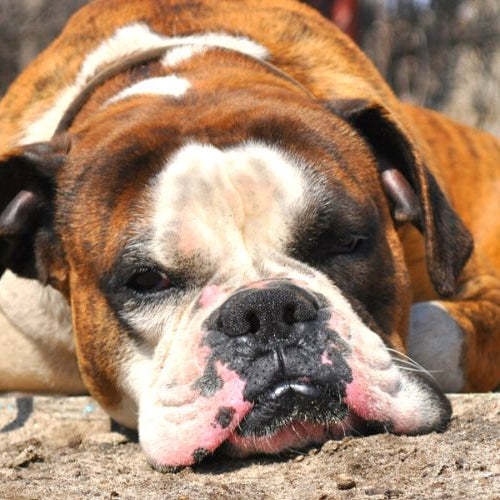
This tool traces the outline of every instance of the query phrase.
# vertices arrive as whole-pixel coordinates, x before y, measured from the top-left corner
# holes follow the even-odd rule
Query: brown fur
[[[343,104],[358,100],[366,107],[380,110],[386,120],[406,138],[417,168],[419,187],[425,194],[428,182],[423,175],[424,164],[435,175],[449,200],[475,236],[474,254],[459,278],[456,295],[443,303],[466,333],[465,362],[467,384],[464,390],[491,390],[500,379],[500,237],[500,222],[494,210],[500,195],[500,147],[498,141],[486,134],[460,126],[432,112],[401,104],[383,81],[371,63],[348,38],[307,6],[287,0],[269,2],[254,0],[241,1],[207,0],[203,2],[118,0],[97,0],[82,9],[70,21],[61,35],[18,79],[0,104],[0,154],[7,159],[9,149],[16,146],[24,128],[53,104],[61,90],[73,82],[83,58],[119,27],[140,19],[158,33],[183,35],[209,30],[245,35],[268,48],[274,64],[299,81],[322,102],[333,103],[333,108],[344,114]],[[123,144],[114,140],[135,116],[137,100],[125,102],[94,117],[94,112],[111,96],[134,80],[134,71],[126,75],[118,75],[96,91],[74,122],[72,160],[58,179],[62,192],[86,203],[76,204],[60,199],[61,206],[70,206],[58,221],[67,255],[67,269],[58,268],[56,285],[71,299],[77,338],[80,366],[86,384],[107,408],[120,403],[113,391],[117,370],[112,353],[120,349],[120,324],[108,313],[104,298],[95,298],[96,280],[120,250],[120,239],[105,236],[111,228],[117,232],[128,230],[125,214],[134,202],[134,185],[151,172],[142,170],[111,178],[90,167],[82,168],[75,158],[92,158],[95,144],[104,142],[108,158],[118,158]],[[214,52],[203,56],[211,65],[199,66],[195,57],[178,66],[178,75],[185,71],[195,83],[196,90],[203,93],[222,88],[227,93],[244,83],[250,89],[272,88],[274,93],[294,93],[294,106],[302,101],[292,84],[264,71],[257,63],[243,61],[234,54]],[[219,98],[229,109],[224,118],[200,108],[191,122],[179,121],[176,109],[166,109],[157,125],[163,128],[167,122],[179,135],[191,134],[211,140],[210,124],[214,126],[218,140],[225,141],[220,128],[227,130],[227,144],[238,140],[238,125],[230,108],[238,103],[225,100],[222,89]],[[399,229],[415,301],[432,300],[438,297],[425,271],[432,248],[413,227],[406,225]],[[366,174],[360,165],[368,164],[367,173],[375,164],[370,152],[362,143],[350,142],[337,132],[331,139],[345,141],[334,145],[356,168],[357,179],[342,179],[355,193],[357,184],[363,183],[382,200],[383,194],[379,185],[373,186],[373,172]],[[402,350],[411,299],[409,289],[402,285],[398,304],[393,304],[392,346]],[[165,151],[150,133],[155,124],[153,117],[148,128],[137,126],[128,129],[145,151],[160,151],[149,163],[156,165]],[[396,263],[394,282],[405,285],[407,280],[401,245],[392,228],[392,223],[383,228],[388,236],[390,251]],[[113,200],[119,209],[110,210],[105,196],[111,184],[121,189],[120,199]],[[350,127],[322,109],[326,127],[337,126],[349,133]],[[433,232],[431,202],[426,197],[423,203],[430,240]],[[92,332],[106,324],[107,337],[96,340]],[[160,65],[153,63],[146,68],[152,75],[161,74]],[[386,221],[390,221],[386,202],[380,206]],[[319,158],[299,145],[301,155]],[[239,80],[234,80],[234,65],[240,66]],[[79,233],[72,230],[72,221],[78,221]],[[310,105],[303,96],[302,112]],[[151,98],[144,98],[144,106],[151,105]],[[254,116],[262,111],[255,106]]]

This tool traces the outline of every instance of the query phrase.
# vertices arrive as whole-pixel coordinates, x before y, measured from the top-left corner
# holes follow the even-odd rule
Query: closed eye
[[[356,235],[352,235],[350,239],[346,242],[336,243],[329,243],[324,249],[324,254],[330,256],[342,254],[349,254],[353,253],[357,251],[361,245],[363,241],[367,240],[367,236]]]

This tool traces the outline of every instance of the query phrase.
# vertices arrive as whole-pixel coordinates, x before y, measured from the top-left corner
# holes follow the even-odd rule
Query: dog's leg
[[[495,389],[500,383],[500,280],[493,275],[479,273],[460,282],[456,300],[420,302],[414,305],[411,312],[410,329],[407,341],[409,355],[433,374],[442,389],[449,392],[486,391]],[[466,274],[472,275],[470,265]]]
[[[64,305],[55,291],[47,290],[34,281],[21,279],[7,271],[0,281],[0,392],[11,391],[80,394],[87,392],[79,374],[71,328],[68,307]]]

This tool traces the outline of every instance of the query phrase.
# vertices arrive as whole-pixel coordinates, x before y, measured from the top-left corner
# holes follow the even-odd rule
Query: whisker
[[[418,368],[411,368],[402,366],[398,366],[399,369],[404,371],[408,371],[422,373],[422,370]],[[425,373],[431,374],[434,373],[441,373],[444,371],[442,370],[425,370]]]
[[[400,365],[404,365],[413,367],[414,368],[418,371],[431,371],[424,368],[419,365],[415,364],[403,359],[399,359],[395,358],[393,360],[396,364]],[[436,371],[440,371],[442,370],[438,370]]]
[[[356,429],[347,423],[345,422],[340,421],[339,423],[340,423],[344,431],[344,437],[346,437],[345,428],[346,427],[351,431],[352,435],[362,436],[362,434]]]
[[[429,377],[435,381],[435,378],[430,371],[425,368],[409,356],[408,355],[390,347],[385,346],[382,348],[396,355],[398,357],[394,357],[394,361],[397,362],[410,364],[412,366],[418,371],[429,376]],[[434,373],[437,371],[433,371]]]

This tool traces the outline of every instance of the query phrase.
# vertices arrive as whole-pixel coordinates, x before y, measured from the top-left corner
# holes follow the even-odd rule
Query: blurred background
[[[500,0],[307,0],[310,4],[335,22],[355,40],[371,58],[399,96],[404,100],[439,110],[461,122],[488,130],[500,137]],[[69,16],[87,0],[0,0],[0,96],[4,93],[10,83],[26,64],[56,36]]]

